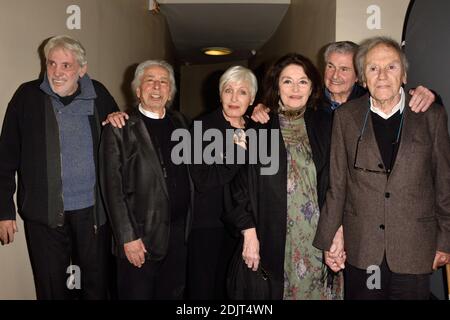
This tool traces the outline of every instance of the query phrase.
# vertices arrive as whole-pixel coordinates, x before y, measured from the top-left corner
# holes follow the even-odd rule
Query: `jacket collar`
[[[145,116],[152,119],[163,119],[165,117],[166,113],[166,109],[164,107],[164,113],[162,117],[160,118],[158,114],[144,109],[141,104],[138,105],[138,110]]]
[[[165,195],[169,198],[168,190],[166,182],[160,162],[157,151],[153,143],[150,135],[147,129],[140,113],[139,109],[137,107],[132,109],[129,113],[129,119],[127,125],[129,125],[131,130],[135,131],[135,135],[139,145],[142,146],[145,156],[148,160],[149,165],[154,171],[159,180]],[[166,109],[166,115],[170,114]]]

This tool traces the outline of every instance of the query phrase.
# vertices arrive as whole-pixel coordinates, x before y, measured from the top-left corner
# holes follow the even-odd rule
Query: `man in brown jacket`
[[[376,37],[368,40],[361,45],[356,57],[356,63],[361,82],[368,88],[369,94],[346,104],[335,113],[333,128],[330,173],[330,185],[314,242],[315,246],[324,250],[327,262],[334,271],[338,271],[340,263],[333,263],[328,251],[338,228],[343,225],[345,248],[347,258],[345,287],[347,299],[427,299],[429,295],[429,275],[431,270],[450,262],[450,141],[447,128],[447,117],[444,107],[434,105],[425,113],[414,113],[405,107],[409,101],[401,86],[406,83],[407,61],[398,44],[389,38]]]

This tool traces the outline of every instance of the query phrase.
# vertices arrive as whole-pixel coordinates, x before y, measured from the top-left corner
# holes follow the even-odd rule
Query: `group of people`
[[[111,299],[111,246],[115,257],[115,281],[118,299],[227,299],[227,275],[231,259],[237,250],[251,273],[263,269],[271,286],[270,298],[290,300],[317,299],[427,299],[429,294],[429,273],[450,261],[450,146],[445,109],[434,103],[434,93],[421,86],[406,94],[401,86],[406,82],[408,65],[405,55],[395,41],[382,37],[368,39],[359,46],[348,41],[332,43],[326,47],[324,81],[312,62],[301,54],[292,53],[279,58],[267,72],[263,85],[263,104],[256,106],[251,117],[246,116],[257,95],[258,83],[253,71],[241,66],[232,66],[220,77],[219,90],[221,108],[198,119],[201,126],[192,125],[186,117],[170,108],[176,92],[174,70],[165,61],[147,60],[137,66],[132,86],[137,99],[136,107],[127,113],[121,112],[105,87],[88,76],[85,50],[78,41],[67,36],[55,36],[44,47],[47,69],[43,78],[21,85],[8,106],[0,138],[0,239],[3,245],[12,242],[16,231],[16,209],[23,219],[38,299],[65,299],[74,296],[67,286],[67,266],[78,265],[81,271],[80,299]],[[194,137],[199,126],[204,134],[211,129],[219,130],[223,138],[223,150],[215,150],[213,163],[204,160],[179,163],[172,160],[177,143],[171,138],[177,130],[189,130]],[[276,174],[260,174],[267,163],[259,159],[255,162],[247,161],[262,147],[279,162]],[[381,269],[381,287],[367,287],[368,268],[373,266]],[[260,145],[267,132],[276,134],[277,140]],[[256,132],[256,141],[245,135],[251,128]],[[208,141],[203,141],[201,152],[212,149]],[[13,200],[17,175],[17,210]],[[238,154],[245,154],[245,163],[238,161]],[[195,158],[194,147],[185,158]]]

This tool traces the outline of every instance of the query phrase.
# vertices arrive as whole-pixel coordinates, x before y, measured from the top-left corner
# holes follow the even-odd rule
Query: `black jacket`
[[[190,165],[190,171],[195,187],[195,195],[193,221],[192,228],[212,228],[223,227],[222,216],[224,207],[223,200],[224,185],[231,181],[239,170],[240,166],[236,161],[231,164],[226,164],[226,158],[223,158],[223,164],[209,164],[203,163]],[[201,117],[194,122],[194,126],[191,130],[192,138],[196,134],[195,129],[201,127],[201,132],[202,136],[207,130],[212,129],[219,130],[223,138],[223,147],[222,154],[226,157],[226,153],[227,149],[226,144],[226,130],[235,130],[224,117],[222,108],[221,108]],[[212,143],[208,141],[203,143],[201,151],[203,151],[207,145]],[[230,140],[235,156],[237,148]],[[193,150],[196,150],[194,145]]]
[[[129,115],[129,119],[124,128],[115,128],[109,125],[104,128],[100,145],[100,160],[102,164],[100,168],[100,181],[102,197],[110,220],[115,241],[114,254],[125,259],[123,244],[141,238],[149,252],[148,260],[160,260],[167,254],[170,228],[170,203],[168,190],[158,155],[145,124],[140,115],[138,110],[134,109]],[[173,123],[175,128],[188,128],[188,123],[182,114],[168,109],[166,114]],[[193,196],[193,187],[191,181],[191,207]],[[187,216],[189,226],[191,209]]]
[[[255,226],[260,244],[261,265],[269,273],[272,284],[272,299],[283,299],[284,267],[285,244],[286,238],[287,204],[287,155],[281,132],[279,138],[279,169],[276,175],[260,175],[261,163],[250,165],[240,171],[235,180],[231,183],[225,198],[227,212],[224,219],[241,231]],[[320,109],[316,111],[308,108],[305,114],[305,123],[317,173],[317,185],[319,208],[324,204],[325,196],[329,183],[329,156],[331,136],[331,115],[325,111]],[[271,114],[269,123],[261,128],[280,129],[278,114]]]
[[[41,80],[35,80],[23,84],[17,89],[8,106],[4,120],[0,140],[0,220],[15,220],[16,212],[13,196],[16,189],[15,174],[18,173],[17,202],[17,211],[24,221],[31,221],[54,227],[60,226],[64,223],[59,136],[58,126],[50,98],[40,88]],[[99,82],[92,80],[97,96],[95,100],[94,115],[89,117],[92,132],[94,153],[96,159],[101,128],[101,122],[110,113],[118,110],[117,104],[104,86]],[[96,187],[96,195],[95,226],[102,225],[106,220]]]

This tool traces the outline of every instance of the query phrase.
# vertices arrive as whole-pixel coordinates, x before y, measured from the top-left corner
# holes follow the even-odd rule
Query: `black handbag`
[[[231,260],[228,271],[227,278],[227,289],[228,297],[233,300],[271,300],[272,288],[270,280],[270,276],[264,269],[260,263],[257,271],[254,271],[247,266],[242,256],[243,244],[243,240],[241,240]]]

